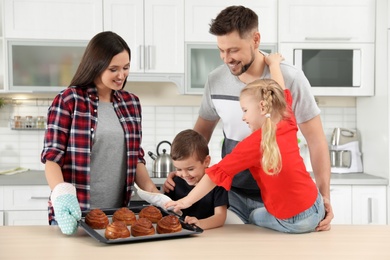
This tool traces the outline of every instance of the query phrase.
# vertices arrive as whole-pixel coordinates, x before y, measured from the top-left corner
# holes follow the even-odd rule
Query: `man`
[[[264,60],[265,53],[258,50],[261,38],[258,29],[258,16],[250,9],[240,6],[230,6],[225,9],[211,22],[210,33],[217,36],[217,42],[221,58],[225,64],[217,68],[209,74],[197,121],[193,129],[200,133],[209,141],[214,130],[219,120],[223,122],[224,141],[222,149],[222,157],[231,152],[238,142],[250,135],[250,128],[241,120],[242,113],[239,103],[239,95],[242,88],[247,84],[259,78],[270,78],[269,69]],[[329,230],[333,214],[330,202],[330,162],[327,142],[323,130],[320,116],[320,112],[310,91],[310,84],[301,70],[283,62],[281,68],[286,86],[291,90],[293,98],[293,108],[299,127],[307,142],[316,183],[324,199],[326,214],[325,219],[317,226],[317,231]],[[247,224],[250,213],[256,208],[264,206],[261,200],[260,191],[249,171],[243,171],[235,177],[229,194],[229,209],[238,215]],[[169,174],[163,190],[168,191],[175,185],[172,179],[173,174]]]

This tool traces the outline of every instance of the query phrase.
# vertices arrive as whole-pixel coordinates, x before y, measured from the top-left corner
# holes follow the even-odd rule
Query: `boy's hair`
[[[265,173],[271,175],[279,173],[282,167],[282,164],[280,152],[276,139],[276,133],[277,125],[270,119],[273,117],[278,117],[284,119],[289,116],[291,112],[288,108],[285,98],[284,91],[278,84],[277,82],[272,79],[258,79],[249,84],[242,89],[240,96],[246,95],[250,95],[259,102],[262,101],[267,114],[270,114],[270,117],[267,117],[265,122],[262,127],[262,139],[260,147],[260,154],[262,154],[261,163],[263,169]]]
[[[211,22],[209,32],[210,33],[216,36],[221,36],[237,31],[242,39],[247,37],[249,34],[255,30],[258,31],[258,17],[256,13],[252,10],[243,6],[229,6],[220,12],[215,19],[212,19]]]
[[[197,160],[203,162],[209,154],[209,150],[207,141],[202,135],[195,131],[191,129],[186,129],[188,130],[184,130],[177,134],[172,143],[171,150],[171,157],[174,161],[187,159],[192,156],[195,156]]]

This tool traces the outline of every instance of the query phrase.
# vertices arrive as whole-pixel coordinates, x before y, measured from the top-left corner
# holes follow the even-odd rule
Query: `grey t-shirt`
[[[226,64],[223,64],[210,73],[207,80],[201,106],[199,112],[199,116],[207,120],[221,120],[223,124],[224,140],[222,148],[222,157],[231,152],[238,142],[242,140],[250,134],[250,130],[245,122],[242,121],[242,111],[239,102],[239,97],[241,89],[246,85],[239,80],[237,76],[232,75]],[[293,101],[292,107],[298,124],[309,120],[320,114],[320,110],[317,105],[313,96],[310,91],[310,84],[302,71],[289,64],[285,61],[280,64],[286,87],[291,90]],[[244,171],[234,177],[232,185],[232,190],[250,197],[260,201],[260,191],[255,181],[249,171]],[[269,67],[265,66],[263,74],[260,78],[271,78]]]
[[[107,102],[99,102],[97,111],[98,119],[93,142],[91,156],[90,187],[90,200],[91,208],[117,208],[123,206],[125,193],[126,177],[126,154],[124,132],[112,104]]]

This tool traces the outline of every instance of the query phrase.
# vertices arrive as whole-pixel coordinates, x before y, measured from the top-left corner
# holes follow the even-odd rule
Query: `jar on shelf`
[[[14,116],[13,123],[13,124],[12,128],[19,129],[23,127],[21,116]]]
[[[45,120],[46,121],[44,116],[38,116],[36,122],[36,128],[41,129],[45,129],[46,124]]]
[[[24,128],[29,129],[31,129],[35,128],[35,124],[32,116],[26,116],[25,119]]]

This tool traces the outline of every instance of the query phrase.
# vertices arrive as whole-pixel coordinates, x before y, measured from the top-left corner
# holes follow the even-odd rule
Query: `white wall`
[[[364,168],[372,174],[389,179],[390,160],[389,159],[389,118],[390,114],[388,92],[388,69],[387,24],[388,15],[387,0],[377,0],[376,52],[375,75],[375,96],[366,98],[357,98],[357,126],[360,130],[364,141],[363,146],[364,153],[363,158]]]
[[[180,95],[175,85],[168,83],[146,83],[130,83],[125,87],[129,91],[137,94],[140,98],[143,109],[143,140],[142,145],[145,151],[151,151],[155,153],[157,144],[163,140],[171,141],[178,132],[187,128],[192,128],[197,118],[199,105],[201,100],[201,96]],[[29,101],[21,101],[19,103],[8,104],[0,110],[0,169],[12,168],[18,166],[25,167],[31,169],[44,169],[44,165],[40,164],[40,155],[43,144],[43,131],[11,130],[9,124],[9,119],[16,115],[24,116],[29,115],[36,116],[41,115],[45,116],[54,94],[46,95],[44,99],[35,100],[36,96],[30,95],[13,95],[13,97],[28,97]],[[322,111],[321,115],[325,132],[329,140],[333,128],[337,127],[356,128],[356,117],[355,98],[318,98],[319,105]],[[220,161],[220,147],[223,136],[221,128],[219,124],[210,142],[210,154],[212,158],[212,163]],[[147,166],[148,170],[152,168],[153,161],[146,154]],[[302,145],[302,155],[308,159],[304,144]],[[310,171],[311,166],[308,165]]]

